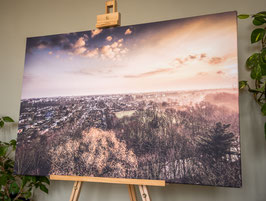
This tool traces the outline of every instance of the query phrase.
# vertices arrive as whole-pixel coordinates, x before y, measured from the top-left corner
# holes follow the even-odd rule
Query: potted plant
[[[246,67],[250,72],[250,76],[254,83],[249,83],[245,80],[239,81],[239,88],[242,89],[246,88],[249,92],[253,94],[255,100],[261,108],[262,115],[266,117],[266,87],[265,89],[266,81],[266,25],[265,27],[266,21],[266,11],[262,11],[253,15],[244,14],[238,15],[239,20],[240,19],[252,18],[252,22],[255,27],[251,34],[250,40],[252,44],[256,43],[260,43],[260,49],[252,54],[246,61]],[[264,133],[266,139],[266,121],[264,127]],[[255,87],[250,87],[253,86]]]
[[[4,142],[0,141],[0,201],[29,201],[32,196],[32,191],[39,188],[41,190],[46,193],[48,193],[47,185],[51,184],[49,180],[46,176],[27,176],[15,175],[13,174],[14,166],[14,152],[16,148],[16,140],[13,139],[9,142]],[[14,122],[12,118],[8,117],[0,117],[0,129],[6,124],[4,123]]]

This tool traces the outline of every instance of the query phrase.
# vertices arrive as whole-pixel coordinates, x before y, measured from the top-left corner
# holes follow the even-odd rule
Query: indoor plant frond
[[[239,20],[240,19],[252,18],[253,20],[252,22],[255,27],[251,34],[250,40],[252,44],[256,43],[260,43],[261,47],[259,51],[252,54],[246,61],[246,67],[250,72],[250,76],[254,82],[254,89],[249,82],[245,80],[239,81],[239,89],[247,88],[248,91],[253,94],[255,100],[261,108],[262,115],[266,117],[266,87],[265,89],[266,81],[266,25],[265,27],[266,21],[266,11],[263,11],[253,15],[244,14],[238,15]],[[264,127],[265,139],[266,137],[266,121]]]
[[[47,185],[51,184],[48,178],[44,176],[27,176],[15,175],[13,174],[14,166],[15,162],[12,155],[16,149],[16,140],[13,139],[9,142],[4,142],[0,141],[0,200],[7,201],[24,200],[28,200],[32,195],[32,190],[38,188],[44,192],[48,193]],[[0,117],[0,128],[4,127],[5,123],[15,122],[11,117],[6,116],[4,117]]]

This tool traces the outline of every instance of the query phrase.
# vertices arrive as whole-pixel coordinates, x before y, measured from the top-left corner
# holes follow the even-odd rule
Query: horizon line
[[[138,94],[156,93],[168,92],[167,93],[175,92],[188,91],[186,92],[195,91],[213,90],[228,90],[228,89],[232,90],[236,90],[239,88],[237,87],[232,87],[228,88],[212,88],[198,89],[184,90],[186,89],[180,90],[174,90],[160,91],[156,91],[140,92],[122,93],[117,93],[99,94],[94,94],[72,95],[54,96],[35,97],[23,98],[21,98],[21,102],[22,100],[35,99],[51,98],[68,97],[76,97],[93,96],[99,96],[116,95],[121,95]]]

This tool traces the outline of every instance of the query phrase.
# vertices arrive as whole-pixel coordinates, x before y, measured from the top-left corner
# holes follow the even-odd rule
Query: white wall
[[[104,13],[104,0],[0,0],[0,116],[8,115],[18,121],[25,52],[25,47],[26,37],[89,30],[95,28],[96,19],[96,15]],[[263,135],[263,126],[265,119],[261,116],[258,108],[248,93],[241,93],[240,100],[241,137],[242,159],[243,187],[239,189],[216,187],[208,187],[188,185],[170,185],[164,188],[158,187],[154,187],[150,188],[151,195],[154,201],[162,200],[167,201],[173,200],[192,201],[211,201],[215,200],[220,201],[266,201],[266,142]],[[266,8],[266,0],[225,0],[221,1],[209,0],[186,0],[182,1],[174,0],[118,0],[118,9],[122,14],[122,25],[127,25],[172,19],[236,10],[240,13],[254,13]],[[87,183],[83,185],[83,189],[80,197],[80,201],[91,200],[129,200],[126,185],[120,185]],[[245,60],[254,49],[249,42],[249,35],[252,28],[248,20],[240,20],[238,29],[239,49],[239,73],[240,79],[249,79],[249,73],[245,70],[244,65]],[[51,183],[49,195],[38,192],[35,193],[35,199],[42,201],[59,201],[68,200],[70,195],[73,183],[58,181]],[[8,140],[16,136],[16,125],[5,128],[0,133],[0,140]]]

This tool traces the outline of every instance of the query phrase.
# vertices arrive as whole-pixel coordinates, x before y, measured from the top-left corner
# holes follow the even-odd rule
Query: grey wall
[[[0,0],[0,116],[8,115],[18,121],[24,61],[26,37],[80,31],[94,29],[96,21],[96,15],[104,13],[104,0]],[[240,100],[241,137],[242,157],[243,187],[239,189],[216,187],[208,187],[188,185],[170,185],[164,188],[158,187],[154,187],[150,188],[150,193],[154,201],[159,200],[170,201],[174,200],[191,201],[209,201],[213,200],[222,201],[266,201],[266,142],[263,135],[263,125],[265,120],[260,114],[259,109],[252,99],[250,95],[246,93],[241,93]],[[172,19],[236,10],[240,13],[254,13],[266,9],[266,0],[225,0],[221,1],[207,0],[163,0],[133,0],[118,0],[118,9],[122,14],[122,25],[127,25]],[[129,200],[126,186],[109,184],[85,183],[80,197],[80,201],[91,200]],[[239,52],[239,73],[240,79],[249,79],[249,73],[245,70],[244,65],[245,60],[254,49],[249,43],[249,35],[252,28],[248,20],[240,20],[238,26]],[[69,199],[73,183],[70,182],[55,181],[51,183],[49,195],[37,191],[34,196],[35,200],[46,201],[61,201]],[[0,131],[0,140],[7,140],[16,137],[16,131],[17,127],[15,123]]]

